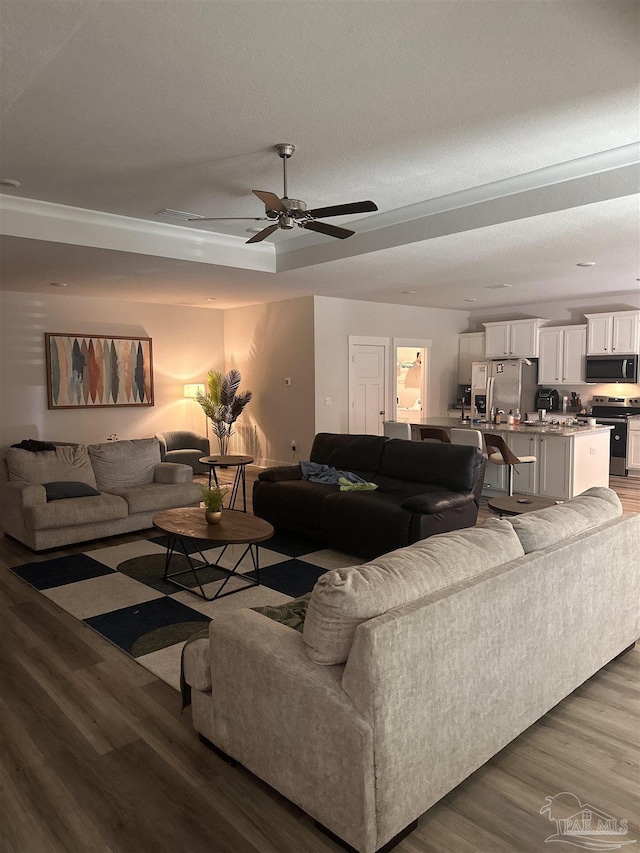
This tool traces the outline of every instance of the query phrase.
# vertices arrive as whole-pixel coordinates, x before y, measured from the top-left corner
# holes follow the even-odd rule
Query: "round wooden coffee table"
[[[208,484],[211,489],[212,476],[217,487],[219,485],[216,468],[236,467],[236,472],[228,505],[229,509],[235,509],[235,504],[240,484],[242,484],[243,504],[243,511],[246,512],[246,465],[253,463],[254,457],[238,455],[219,455],[215,456],[206,456],[199,459],[200,463],[208,467]]]
[[[264,520],[240,511],[223,510],[221,524],[207,525],[204,515],[204,509],[199,507],[169,509],[156,514],[152,520],[154,527],[168,535],[167,550],[163,579],[208,601],[232,594],[248,587],[260,585],[260,577],[258,544],[270,538],[274,531],[273,526]],[[212,567],[227,577],[213,596],[207,596],[197,572]],[[236,544],[247,545],[231,570],[219,564],[228,547]],[[256,578],[242,574],[237,571],[247,552],[251,555]],[[174,554],[186,557],[190,568],[170,573],[171,560]],[[222,551],[213,563],[209,562],[202,553],[201,541],[207,542],[209,548],[222,547]],[[224,587],[233,576],[246,580],[245,586],[224,592]],[[179,582],[174,578],[191,573],[200,592]],[[189,547],[194,541],[198,543],[195,549],[203,562],[202,566],[193,562]]]
[[[510,496],[496,497],[489,500],[488,505],[490,510],[497,513],[501,516],[505,515],[511,516],[551,507],[556,505],[558,501],[544,497],[537,496],[517,495]]]

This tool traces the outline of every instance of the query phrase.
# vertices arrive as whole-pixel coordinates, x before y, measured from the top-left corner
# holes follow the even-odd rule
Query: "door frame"
[[[426,354],[426,363],[423,375],[426,394],[424,396],[422,408],[422,416],[423,420],[429,416],[430,405],[431,371],[431,353],[432,339],[394,337],[392,341],[394,361],[392,375],[393,403],[392,408],[395,415],[396,411],[396,406],[395,402],[398,396],[397,381],[397,374],[395,368],[395,362],[396,352],[398,347],[407,347],[419,349],[424,349]]]
[[[383,372],[384,388],[384,415],[383,420],[387,420],[391,402],[390,363],[389,353],[391,345],[391,337],[348,335],[348,427],[350,435],[353,428],[353,420],[352,411],[354,407],[354,373],[353,369],[354,357],[353,350],[355,346],[368,345],[380,346],[384,347],[384,368]]]

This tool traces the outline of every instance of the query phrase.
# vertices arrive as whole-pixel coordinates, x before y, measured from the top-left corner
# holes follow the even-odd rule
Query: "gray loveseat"
[[[303,634],[246,608],[213,619],[208,639],[197,639],[185,648],[184,675],[192,690],[193,724],[201,736],[244,765],[360,853],[373,853],[402,834],[419,816],[640,636],[640,570],[637,557],[640,540],[640,514],[623,516],[617,494],[605,488],[595,488],[561,505],[509,519],[492,519],[479,526],[436,535],[362,565],[327,572],[318,580],[310,599]]]
[[[153,514],[162,510],[183,506],[197,506],[201,498],[200,486],[193,482],[193,470],[187,465],[161,462],[159,442],[153,438],[88,445],[65,445],[34,453],[20,448],[9,448],[1,461],[0,482],[0,530],[36,551],[151,527]],[[100,494],[52,499],[56,493],[75,493],[69,483],[81,484],[75,491],[88,491],[83,486],[97,490]],[[48,489],[43,484],[57,484]]]

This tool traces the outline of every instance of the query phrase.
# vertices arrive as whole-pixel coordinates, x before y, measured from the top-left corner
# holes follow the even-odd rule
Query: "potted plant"
[[[216,371],[209,371],[207,379],[208,393],[204,395],[198,395],[197,400],[212,424],[214,433],[218,438],[221,455],[227,455],[230,436],[234,434],[233,426],[236,421],[252,398],[252,391],[237,393],[241,380],[241,372],[234,368],[224,375]]]
[[[215,486],[210,488],[206,485],[201,485],[202,499],[205,506],[205,519],[209,525],[219,524],[222,518],[223,500],[228,490],[227,486],[223,487]]]

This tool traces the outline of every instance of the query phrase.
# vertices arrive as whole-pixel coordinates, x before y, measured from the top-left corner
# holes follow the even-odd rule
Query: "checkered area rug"
[[[223,590],[240,589],[235,593],[210,602],[186,590],[181,590],[163,579],[167,538],[162,536],[23,565],[12,569],[14,573],[63,609],[95,630],[174,688],[179,691],[180,656],[184,643],[217,615],[246,607],[281,604],[311,591],[318,577],[327,570],[363,563],[360,559],[327,549],[313,550],[314,543],[278,533],[259,547],[260,585],[241,589],[246,583],[241,578],[228,580]],[[213,596],[228,577],[212,567],[198,573],[207,596]],[[194,563],[203,564],[196,550],[198,545],[207,561],[213,563],[221,556],[222,548],[207,549],[209,542],[192,542],[190,549]],[[231,569],[247,546],[228,546],[220,563]],[[237,571],[250,577],[256,577],[251,557],[247,553]],[[172,558],[170,572],[188,568],[187,557],[178,555]],[[190,573],[177,578],[186,586],[195,587],[197,583]]]

